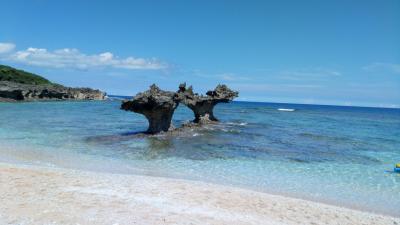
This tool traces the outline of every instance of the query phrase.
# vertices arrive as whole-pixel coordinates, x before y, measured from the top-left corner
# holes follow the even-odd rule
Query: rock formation
[[[147,133],[153,134],[158,133],[163,131],[165,132],[169,130],[171,126],[171,122],[174,111],[179,104],[180,100],[176,92],[164,91],[160,89],[154,84],[149,88],[150,89],[142,93],[138,93],[133,99],[122,101],[121,109],[128,111],[133,111],[133,112],[142,114],[149,120],[149,125]]]
[[[198,123],[206,123],[212,121],[218,121],[218,119],[214,116],[213,111],[215,105],[219,103],[227,103],[231,101],[238,96],[238,92],[230,90],[226,85],[219,85],[212,91],[208,91],[205,96],[194,93],[191,85],[188,89],[185,83],[179,86],[178,94],[181,101],[184,104],[192,110],[194,114],[195,118],[193,122]]]
[[[105,93],[98,90],[94,90],[89,88],[75,88],[65,87],[61,85],[55,84],[42,84],[38,85],[32,84],[26,84],[7,81],[0,81],[0,101],[27,101],[50,100],[104,100],[106,95]]]

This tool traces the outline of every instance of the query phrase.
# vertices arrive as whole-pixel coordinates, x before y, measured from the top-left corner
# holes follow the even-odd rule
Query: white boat
[[[295,111],[295,109],[285,108],[278,108],[279,111],[284,111],[291,112]]]

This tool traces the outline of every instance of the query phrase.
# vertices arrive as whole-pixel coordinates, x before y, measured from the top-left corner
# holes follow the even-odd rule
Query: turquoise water
[[[105,101],[103,102],[47,102],[12,104],[8,103],[0,104],[0,161],[121,173],[141,174],[199,180],[243,187],[263,191],[319,201],[393,215],[400,216],[400,174],[392,173],[394,165],[400,161],[400,109],[389,109],[282,104],[236,102],[218,105],[214,114],[221,120],[220,124],[207,127],[203,130],[193,130],[174,137],[162,135],[150,137],[138,137],[133,134],[147,129],[147,121],[141,115],[119,110],[120,101]],[[173,123],[177,126],[193,117],[192,112],[180,105],[175,114]],[[278,108],[296,108],[294,112],[277,111]]]

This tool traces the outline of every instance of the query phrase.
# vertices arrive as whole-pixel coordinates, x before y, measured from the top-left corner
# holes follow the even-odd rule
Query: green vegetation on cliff
[[[38,75],[21,70],[15,69],[15,68],[3,65],[0,65],[0,81],[8,81],[18,83],[26,84],[39,85],[48,84],[52,84],[50,81]]]

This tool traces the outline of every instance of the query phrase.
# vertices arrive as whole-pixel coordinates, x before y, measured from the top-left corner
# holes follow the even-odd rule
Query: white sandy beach
[[[148,224],[341,224],[380,224],[385,225],[400,224],[400,218],[396,218],[364,212],[308,201],[263,193],[242,189],[192,181],[132,175],[120,175],[78,171],[74,170],[24,166],[0,163],[0,224]]]

